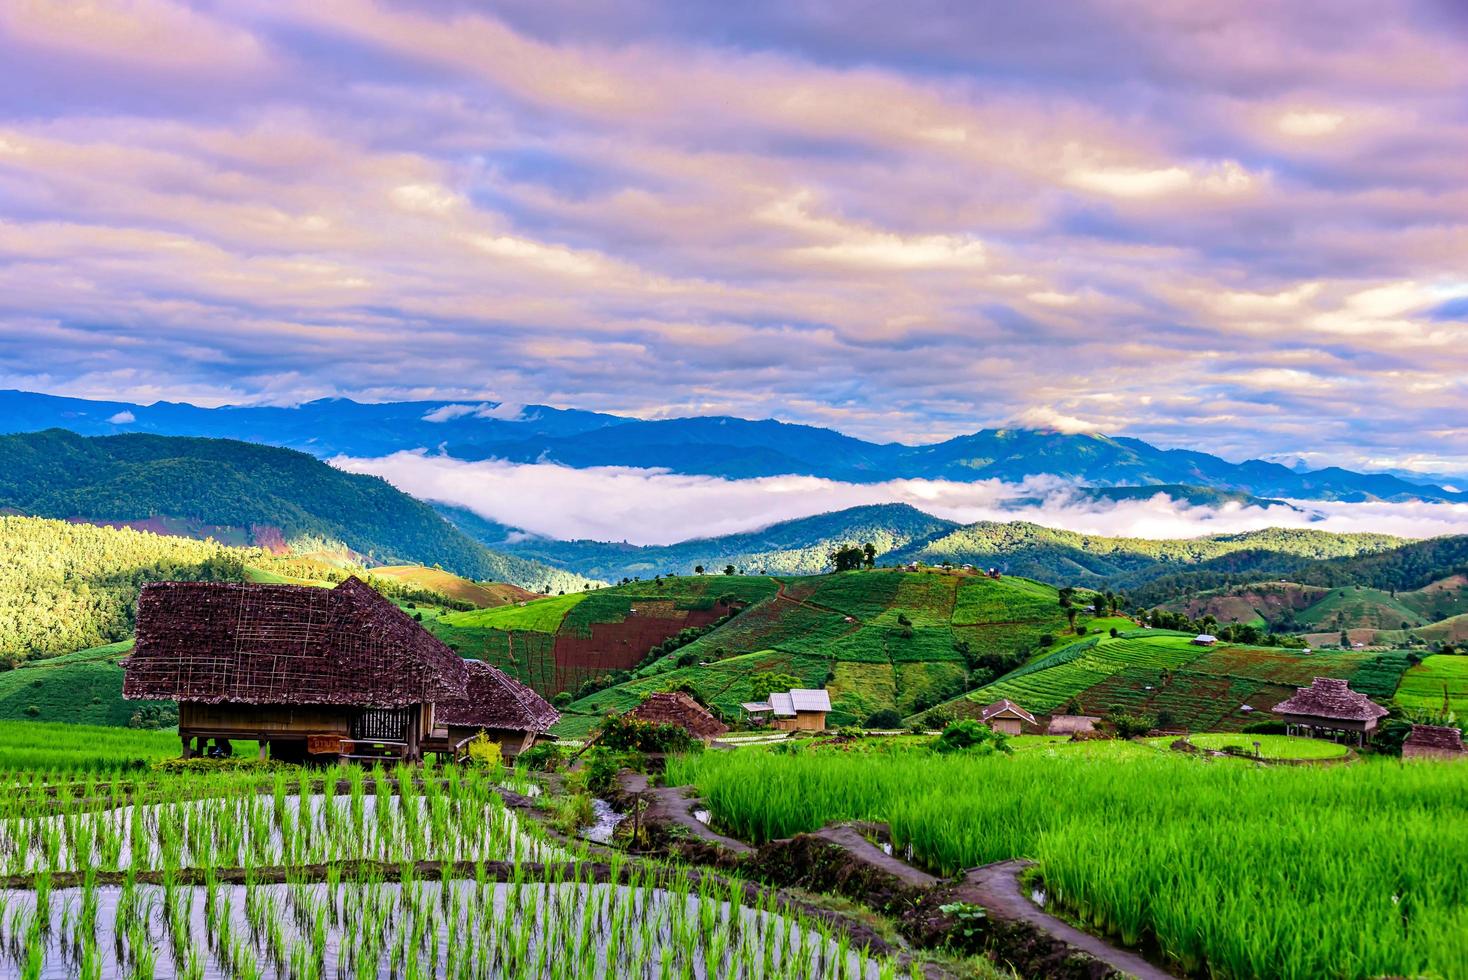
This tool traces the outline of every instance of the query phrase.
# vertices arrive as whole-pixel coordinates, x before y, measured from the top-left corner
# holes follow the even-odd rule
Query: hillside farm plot
[[[589,593],[576,593],[562,596],[548,597],[514,605],[449,614],[440,617],[439,621],[445,625],[462,628],[513,630],[555,633],[568,612],[588,597]]]
[[[1468,713],[1468,656],[1435,654],[1427,657],[1419,665],[1409,668],[1402,677],[1400,686],[1396,692],[1396,701],[1401,707],[1415,711],[1440,712],[1446,698],[1449,709],[1461,717]]]
[[[863,621],[875,619],[892,606],[904,577],[902,572],[885,571],[881,572],[847,572],[834,574],[825,578],[810,595],[808,602]]]
[[[1058,603],[1058,592],[1051,587],[1023,578],[990,579],[986,575],[961,578],[952,617],[953,626],[968,626],[995,623],[1062,621],[1064,617]]]
[[[899,573],[898,589],[890,607],[873,621],[884,626],[900,626],[899,616],[906,616],[913,626],[936,627],[948,627],[952,621],[956,596],[961,577],[956,574],[924,573]]]

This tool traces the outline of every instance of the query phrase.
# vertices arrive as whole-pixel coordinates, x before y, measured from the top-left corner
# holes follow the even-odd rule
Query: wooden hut
[[[1435,759],[1468,759],[1468,753],[1465,749],[1461,732],[1457,727],[1431,725],[1413,724],[1410,732],[1402,747],[1402,755],[1404,759],[1420,758]]]
[[[1272,711],[1284,717],[1288,734],[1330,739],[1334,741],[1354,740],[1358,746],[1368,742],[1380,718],[1388,714],[1387,709],[1373,702],[1365,695],[1351,690],[1344,679],[1316,677],[1309,687],[1299,689],[1292,697],[1274,706]]]
[[[1024,724],[1037,728],[1037,722],[1033,715],[1007,699],[1002,699],[982,709],[978,717],[979,721],[986,724],[995,731],[1014,736],[1022,735]]]
[[[353,577],[334,588],[226,583],[161,583],[146,585],[139,596],[135,648],[125,661],[124,698],[178,701],[179,729],[185,759],[211,739],[224,746],[232,739],[260,740],[260,755],[298,761],[308,757],[422,759],[421,741],[435,729],[435,705],[466,697],[466,662],[381,595]]]
[[[826,716],[832,710],[828,692],[823,689],[793,689],[787,692],[772,692],[769,701],[772,707],[773,727],[780,730],[795,731],[824,731],[826,727]]]
[[[703,706],[684,691],[652,693],[635,708],[626,713],[625,717],[651,723],[675,725],[684,729],[695,738],[707,743],[728,732],[728,726],[715,717]]]
[[[435,706],[436,727],[423,746],[424,750],[458,758],[462,757],[466,744],[481,732],[499,745],[501,754],[511,758],[532,747],[537,738],[559,720],[559,713],[537,693],[497,668],[482,661],[470,660],[465,662],[467,679],[464,697],[444,701]]]

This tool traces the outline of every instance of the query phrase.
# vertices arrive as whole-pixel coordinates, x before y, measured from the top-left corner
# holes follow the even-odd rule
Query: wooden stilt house
[[[158,583],[145,586],[139,598],[135,649],[125,662],[124,698],[178,701],[179,727],[185,759],[211,741],[227,746],[231,740],[260,740],[260,755],[289,760],[367,758],[421,760],[423,742],[437,727],[435,712],[438,704],[466,698],[468,671],[465,661],[370,587],[353,577],[334,588],[226,583]]]
[[[444,701],[436,706],[435,718],[438,725],[424,744],[424,750],[455,758],[462,758],[467,743],[481,732],[498,744],[502,755],[509,759],[530,748],[560,717],[555,708],[534,691],[487,662],[466,660],[467,684],[464,697]]]
[[[1370,700],[1366,695],[1350,689],[1345,679],[1316,677],[1310,686],[1298,689],[1292,697],[1275,705],[1271,711],[1284,717],[1288,734],[1328,739],[1339,742],[1352,741],[1359,747],[1370,741],[1380,719],[1388,714],[1387,709]]]

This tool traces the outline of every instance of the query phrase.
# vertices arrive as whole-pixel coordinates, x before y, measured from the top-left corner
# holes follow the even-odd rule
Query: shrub
[[[468,756],[471,764],[492,771],[498,771],[503,769],[503,760],[501,747],[499,743],[489,738],[486,732],[481,729],[470,741],[468,745]]]
[[[871,714],[866,721],[866,728],[873,729],[891,730],[902,728],[902,718],[894,709],[881,709]]]
[[[598,746],[611,750],[628,750],[637,752],[670,753],[697,751],[703,744],[678,725],[645,721],[624,716],[610,716],[602,725]]]
[[[587,751],[581,759],[586,785],[591,792],[599,795],[608,793],[615,788],[617,774],[624,769],[642,770],[642,761],[637,752],[619,751],[600,745]]]
[[[568,691],[563,691],[558,693],[553,697],[552,702],[553,706],[559,710],[567,707],[573,703],[573,695]]]
[[[34,717],[39,716],[41,710],[39,706],[31,703],[25,710],[26,716]]]
[[[1042,633],[1038,638],[1037,642],[1039,646],[1046,647],[1051,645],[1056,641],[1052,633]]]
[[[1120,738],[1127,739],[1146,734],[1157,726],[1157,719],[1151,716],[1137,715],[1114,709],[1106,715],[1105,720],[1111,724]]]
[[[925,714],[923,720],[929,729],[942,729],[947,727],[954,719],[952,712],[947,709],[939,707],[931,710]]]
[[[980,754],[987,754],[997,751],[1010,752],[1007,736],[973,719],[964,719],[948,724],[935,741],[934,747],[938,752],[975,751]]]
[[[552,772],[560,769],[565,760],[565,753],[562,747],[553,742],[540,742],[518,755],[517,762],[524,765],[528,769],[534,771]]]
[[[1287,734],[1287,726],[1285,722],[1272,720],[1251,723],[1244,726],[1241,732],[1249,734]]]

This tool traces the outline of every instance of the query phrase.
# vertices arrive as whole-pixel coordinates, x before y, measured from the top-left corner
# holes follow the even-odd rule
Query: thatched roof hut
[[[350,578],[332,589],[300,586],[227,583],[168,582],[145,585],[139,596],[135,648],[125,664],[124,698],[174,700],[207,704],[340,705],[395,707],[442,701],[463,696],[467,679],[465,661],[381,595],[357,579]]]
[[[490,664],[475,660],[466,662],[468,677],[465,697],[442,702],[437,706],[436,719],[439,724],[492,731],[507,730],[540,733],[550,728],[560,717],[555,708],[534,691]]]
[[[1275,705],[1272,710],[1278,714],[1357,722],[1372,722],[1388,714],[1387,709],[1373,702],[1365,695],[1350,689],[1347,680],[1334,678],[1316,677],[1309,687],[1299,689],[1292,697]]]
[[[1468,752],[1465,748],[1460,730],[1452,726],[1445,726],[1414,724],[1402,747],[1403,758],[1452,758],[1457,759],[1468,758]]]
[[[685,692],[651,693],[640,705],[626,713],[625,717],[647,722],[678,725],[696,738],[706,741],[714,739],[728,732],[729,728]]]
[[[1288,732],[1338,739],[1343,736],[1351,736],[1362,745],[1375,728],[1379,719],[1389,714],[1387,709],[1370,700],[1366,695],[1351,690],[1346,679],[1316,677],[1309,687],[1299,689],[1292,697],[1275,705],[1272,711],[1285,717]]]

